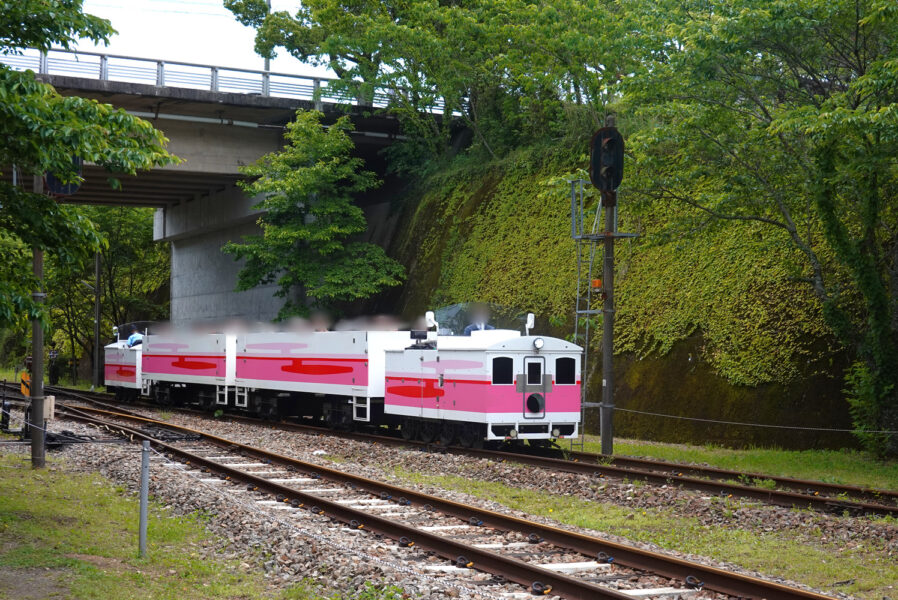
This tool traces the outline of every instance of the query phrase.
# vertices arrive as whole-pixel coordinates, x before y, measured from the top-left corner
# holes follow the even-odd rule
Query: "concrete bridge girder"
[[[224,244],[258,232],[256,200],[248,197],[237,187],[240,168],[283,146],[283,129],[298,109],[320,108],[331,123],[345,113],[344,107],[324,103],[242,94],[43,74],[38,76],[63,94],[94,98],[151,121],[170,140],[167,148],[185,162],[132,176],[121,176],[121,189],[111,189],[106,180],[110,175],[98,167],[86,166],[83,188],[67,202],[90,204],[149,206],[158,208],[154,218],[154,240],[171,243],[171,320],[176,323],[235,318],[266,321],[274,318],[284,300],[272,297],[277,286],[266,286],[243,292],[234,291],[241,264],[220,251]],[[383,159],[379,152],[400,134],[397,119],[384,115],[372,114],[372,110],[353,106],[349,112],[357,131],[353,132],[357,152],[371,169],[383,173]],[[385,196],[391,188],[389,181],[384,189],[361,200],[370,224],[367,240],[379,242],[390,239],[395,222]]]
[[[252,163],[265,154],[279,150],[283,145],[282,127],[257,127],[187,121],[162,117],[154,123],[169,139],[168,150],[183,160],[180,164],[165,167],[161,170],[186,171],[198,173],[239,175],[239,169]]]

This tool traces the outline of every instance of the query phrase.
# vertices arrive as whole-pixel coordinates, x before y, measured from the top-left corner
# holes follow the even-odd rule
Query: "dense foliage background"
[[[266,56],[283,50],[302,60],[330,67],[341,78],[335,85],[372,112],[387,112],[400,120],[405,138],[388,150],[388,168],[410,184],[397,205],[402,221],[388,253],[403,263],[409,284],[380,298],[410,316],[440,303],[480,299],[524,306],[549,317],[557,333],[569,332],[574,282],[566,179],[583,175],[588,137],[613,113],[629,144],[621,201],[621,228],[641,235],[619,247],[618,350],[644,375],[637,363],[675,355],[706,365],[733,389],[773,390],[808,413],[816,409],[814,394],[799,394],[802,383],[816,381],[812,390],[842,390],[861,441],[878,454],[898,453],[898,424],[898,70],[898,5],[892,0],[506,0],[306,0],[295,13],[269,12],[266,0],[223,0],[239,21],[257,29],[256,50]],[[292,130],[302,137],[255,167],[261,183],[247,189],[268,194],[272,220],[261,237],[229,248],[248,261],[240,286],[275,280],[310,291],[322,304],[372,294],[399,282],[403,270],[376,249],[353,244],[362,222],[348,199],[374,183],[348,155],[336,128],[325,134],[314,116],[301,115]],[[62,171],[73,152],[123,172],[170,161],[159,134],[138,120],[94,103],[60,98],[28,76],[0,69],[2,164],[18,163],[28,172]],[[77,290],[91,252],[106,245],[95,224],[102,216],[58,206],[5,184],[0,199],[0,277],[8,283],[0,300],[0,320],[10,329],[38,310],[29,300],[28,249],[36,244],[54,252],[60,284]],[[73,36],[108,37],[109,24],[80,14],[79,1],[56,2],[64,11],[48,25],[45,2],[1,3],[0,41],[8,52],[25,45],[65,44]],[[132,288],[127,270],[119,269],[115,290],[131,290],[110,303],[121,311],[154,297],[163,284]],[[52,302],[59,327],[77,330],[79,298]],[[294,251],[308,259],[283,271]],[[47,149],[32,142],[52,137],[60,143]],[[285,307],[285,315],[305,312],[306,304]],[[360,274],[371,284],[354,297]],[[163,270],[161,258],[146,258]]]
[[[7,366],[21,361],[26,351],[29,319],[36,318],[73,353],[90,346],[83,333],[87,317],[92,324],[92,304],[85,304],[83,280],[90,281],[94,252],[103,251],[112,281],[108,286],[110,319],[117,319],[134,309],[134,298],[157,284],[162,271],[147,270],[139,284],[125,284],[124,270],[158,263],[165,248],[155,248],[146,233],[152,225],[147,211],[132,213],[131,229],[118,229],[114,214],[103,209],[81,209],[61,204],[46,194],[33,193],[33,178],[51,172],[67,183],[81,180],[71,157],[75,156],[108,170],[112,187],[117,184],[116,174],[127,174],[179,161],[165,150],[165,137],[150,124],[112,106],[76,97],[62,97],[51,86],[36,81],[33,71],[18,72],[0,64],[0,166],[5,176],[15,169],[18,177],[0,181],[0,352],[0,364]],[[15,54],[26,48],[68,47],[79,37],[102,43],[114,32],[108,21],[82,13],[82,0],[0,0],[0,54]],[[45,251],[46,265],[43,281],[34,276],[31,266],[32,248]],[[40,288],[48,292],[47,305],[35,301],[30,294]]]
[[[572,304],[570,244],[566,244],[566,202],[553,182],[583,166],[585,138],[613,111],[627,134],[629,163],[624,188],[623,226],[643,235],[621,253],[620,348],[642,355],[668,352],[676,342],[701,332],[703,355],[734,385],[792,381],[841,350],[853,360],[844,384],[862,440],[878,453],[898,452],[898,437],[874,432],[898,429],[898,275],[895,202],[898,108],[898,5],[884,0],[559,0],[531,4],[522,0],[390,2],[309,0],[295,14],[269,13],[264,0],[224,0],[240,21],[258,29],[256,49],[266,56],[281,48],[301,59],[332,67],[346,91],[366,103],[385,87],[410,139],[393,151],[393,169],[425,176],[411,213],[408,239],[396,242],[416,288],[405,297],[417,311],[426,303],[478,298],[524,304],[562,317]],[[471,144],[463,157],[455,156],[468,134]],[[435,107],[457,118],[437,118]]]

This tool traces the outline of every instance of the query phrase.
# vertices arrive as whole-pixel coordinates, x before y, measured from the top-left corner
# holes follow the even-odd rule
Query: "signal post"
[[[617,237],[635,237],[635,234],[617,232],[617,189],[621,183],[623,174],[624,142],[623,137],[614,125],[614,116],[609,116],[604,127],[595,132],[590,143],[590,181],[601,194],[601,200],[596,211],[604,210],[604,226],[597,213],[594,218],[586,216],[581,180],[579,210],[576,199],[575,182],[572,182],[572,235],[578,244],[578,283],[575,338],[578,334],[580,318],[587,317],[584,329],[584,363],[582,371],[588,374],[590,316],[602,312],[602,400],[598,405],[600,413],[601,452],[607,455],[613,454],[614,375],[613,368],[614,316],[614,242]],[[602,280],[592,279],[594,247],[602,241],[603,257]],[[583,256],[588,257],[588,267],[586,271],[586,298],[582,298]],[[593,293],[599,293],[603,304],[601,311],[592,308]],[[586,230],[585,224],[591,221],[595,224],[591,230]],[[597,405],[586,401],[584,396],[584,407]],[[587,375],[584,379],[584,395],[587,388]],[[584,253],[584,243],[589,249]]]

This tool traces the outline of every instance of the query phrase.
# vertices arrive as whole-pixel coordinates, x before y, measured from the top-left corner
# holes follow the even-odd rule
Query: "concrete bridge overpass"
[[[0,56],[0,62],[19,70],[32,69],[39,79],[54,86],[60,94],[93,98],[149,120],[170,139],[168,148],[185,162],[121,178],[121,189],[113,189],[107,184],[108,171],[86,164],[82,189],[66,201],[81,204],[144,206],[155,207],[154,239],[171,243],[171,319],[177,322],[237,317],[270,320],[282,302],[273,298],[274,286],[234,293],[239,265],[219,251],[224,243],[258,231],[254,202],[237,188],[240,167],[282,147],[284,127],[299,109],[317,109],[324,113],[326,123],[348,113],[357,129],[352,133],[358,154],[365,159],[369,168],[383,175],[385,166],[380,151],[400,137],[398,120],[375,109],[386,106],[388,93],[378,90],[372,106],[365,106],[335,91],[327,78],[145,59],[88,52],[52,51],[45,55],[31,50],[20,56]],[[368,238],[376,243],[388,240],[394,226],[386,199],[397,182],[386,179],[383,187],[360,200],[369,218]]]

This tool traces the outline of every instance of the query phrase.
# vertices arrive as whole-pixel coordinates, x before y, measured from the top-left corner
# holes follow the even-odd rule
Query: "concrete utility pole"
[[[45,424],[44,418],[43,361],[44,344],[42,322],[36,318],[32,320],[32,367],[30,392],[31,396],[31,434],[32,468],[45,468],[45,438],[44,434]],[[33,247],[33,272],[38,284],[38,288],[31,296],[38,306],[44,302],[46,295],[42,290],[43,286],[43,250]],[[39,194],[44,194],[43,175],[35,175],[33,182],[33,192]]]

